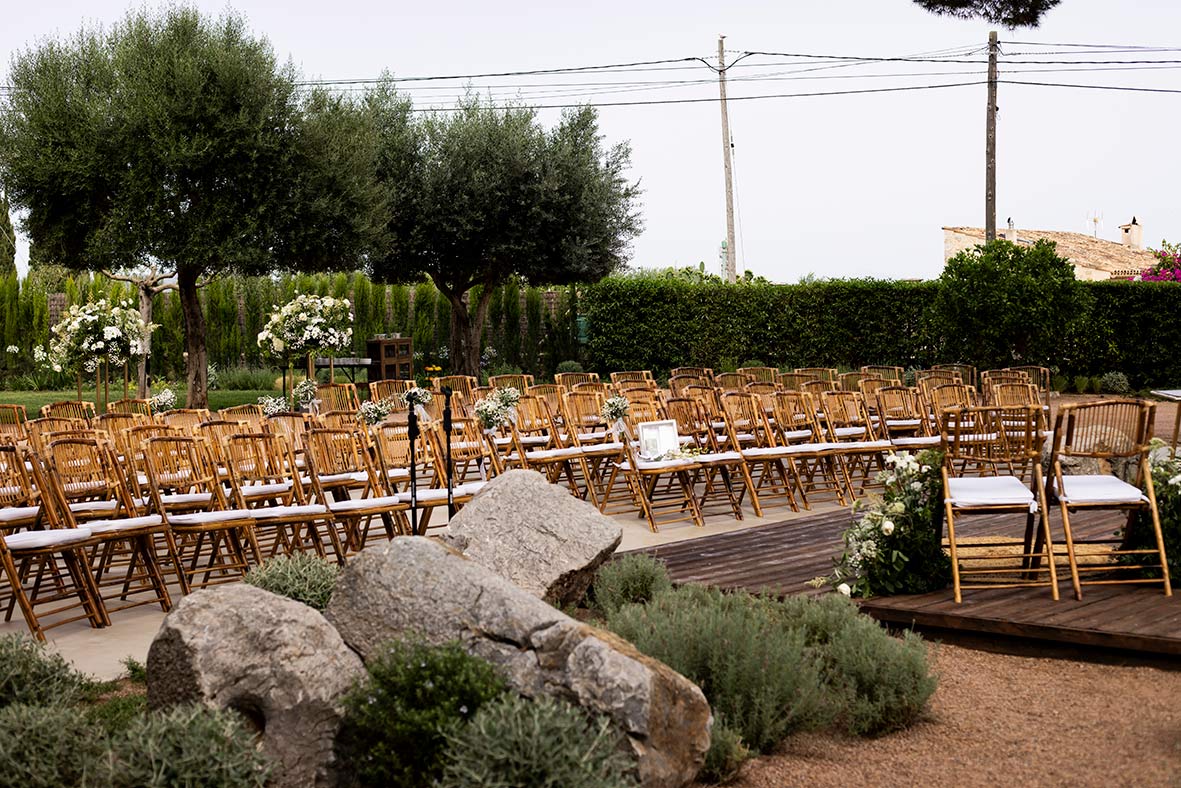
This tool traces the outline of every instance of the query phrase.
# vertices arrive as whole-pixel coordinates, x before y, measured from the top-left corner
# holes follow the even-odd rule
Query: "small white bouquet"
[[[150,398],[151,407],[153,412],[158,413],[164,412],[173,409],[176,403],[176,395],[174,391],[168,388],[166,388]]]
[[[264,396],[258,397],[257,402],[262,408],[264,415],[268,417],[284,412],[288,410],[288,402],[284,397],[278,396]]]
[[[624,420],[630,409],[630,402],[625,397],[616,395],[606,399],[601,410],[601,416],[610,426],[610,430],[617,438],[622,435],[626,435],[628,431]]]
[[[487,432],[497,429],[504,423],[507,415],[507,409],[504,404],[494,397],[487,397],[476,402],[473,409],[483,428]]]
[[[419,408],[432,401],[433,395],[429,390],[418,387],[414,387],[405,392],[400,395],[402,403],[406,406],[410,407]]]
[[[295,400],[301,407],[308,407],[318,399],[318,382],[310,378],[306,378],[293,386],[292,393]]]
[[[391,412],[393,403],[388,400],[367,400],[361,403],[360,409],[358,412],[358,416],[362,423],[372,426],[384,422]]]
[[[496,388],[492,393],[492,397],[507,409],[514,408],[519,404],[521,397],[521,393],[517,388],[510,386]]]

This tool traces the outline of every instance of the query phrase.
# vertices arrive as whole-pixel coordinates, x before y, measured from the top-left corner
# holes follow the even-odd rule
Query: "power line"
[[[1026,45],[1032,46],[1055,47],[1093,48],[1104,49],[1126,49],[1130,51],[1173,51],[1173,48],[1123,44],[1096,44],[1092,43],[1056,42],[1012,41],[1001,41],[1002,44]]]
[[[987,64],[987,60],[941,59],[910,57],[868,57],[797,53],[751,52],[747,54],[761,56],[871,62],[921,62],[971,64]],[[1157,60],[1025,60],[1020,62],[1024,65],[1081,65],[1166,64],[1181,63],[1181,60]]]
[[[1006,80],[998,80],[1002,83],[1018,85],[1058,87],[1100,90],[1158,93],[1173,94],[1181,94],[1181,89],[1171,89],[1106,85],[1094,85],[1071,83],[1060,83]]]
[[[574,67],[468,74],[417,76],[395,78],[389,77],[343,80],[308,80],[296,82],[297,85],[321,85],[375,83],[390,81],[410,82],[472,79],[538,75],[547,74],[605,71],[613,69],[628,69],[648,66],[699,61],[707,67],[714,69],[711,64],[698,56],[681,58]]]

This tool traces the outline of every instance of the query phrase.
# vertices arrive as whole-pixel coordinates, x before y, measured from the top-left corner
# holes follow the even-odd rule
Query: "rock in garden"
[[[1061,456],[1061,463],[1064,475],[1086,475],[1113,474],[1127,482],[1135,483],[1138,472],[1139,457],[1119,457],[1111,459],[1091,457],[1071,456]],[[1105,425],[1093,425],[1075,444],[1077,449],[1095,451],[1109,451],[1116,447],[1123,448],[1129,446],[1132,438],[1119,430]],[[1052,448],[1052,438],[1048,438],[1043,444],[1042,453],[1043,468],[1048,478],[1052,478],[1053,470],[1050,464]]]
[[[517,586],[557,606],[576,603],[584,596],[598,567],[614,553],[622,538],[622,527],[592,505],[571,495],[566,488],[549,483],[543,475],[534,471],[513,470],[500,475],[480,490],[450,522],[444,541],[470,559],[509,579]]]
[[[709,707],[699,688],[667,666],[641,654],[620,638],[572,619],[499,575],[434,541],[420,537],[406,537],[364,551],[345,568],[325,615],[345,641],[366,660],[390,640],[416,635],[435,645],[458,640],[468,651],[497,665],[512,687],[526,696],[548,694],[565,698],[595,713],[609,716],[626,734],[635,753],[641,784],[655,788],[671,788],[689,783],[700,769],[709,745],[711,719]]]
[[[147,665],[149,703],[154,709],[184,703],[199,703],[240,711],[260,733],[264,752],[274,761],[275,770],[268,786],[330,786],[336,783],[333,767],[334,741],[343,712],[338,700],[364,672],[363,663],[319,612],[305,605],[246,584],[233,584],[196,592],[184,598],[165,619],[150,648]]]

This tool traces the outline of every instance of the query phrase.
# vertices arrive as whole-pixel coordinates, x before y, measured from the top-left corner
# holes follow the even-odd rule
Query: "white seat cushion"
[[[839,427],[834,430],[835,435],[839,438],[847,438],[861,436],[867,431],[862,427]]]
[[[786,457],[793,454],[799,453],[799,445],[795,446],[761,447],[743,449],[741,453],[744,459],[772,459],[778,457]]]
[[[836,444],[841,450],[848,451],[889,451],[893,446],[892,442],[885,440],[878,441],[866,441],[844,442]]]
[[[526,459],[533,461],[541,461],[557,459],[563,459],[581,456],[584,452],[583,447],[567,447],[563,448],[528,451],[526,453]]]
[[[813,434],[811,430],[791,430],[783,432],[783,436],[787,441],[807,440],[813,437]]]
[[[740,461],[744,458],[740,452],[731,451],[725,452],[708,453],[697,455],[691,459],[701,464],[722,463]]]
[[[0,522],[9,523],[27,520],[34,520],[38,515],[41,507],[35,506],[30,507],[12,507],[0,508]]]
[[[937,436],[922,436],[918,437],[895,438],[890,441],[893,446],[898,447],[921,447],[938,446],[941,442],[941,438]]]
[[[238,520],[251,520],[255,517],[250,510],[231,509],[206,512],[200,512],[178,515],[170,515],[168,520],[171,525],[178,526],[196,526],[208,524],[214,524]]]
[[[954,506],[1027,506],[1032,511],[1036,511],[1037,504],[1033,493],[1027,485],[1018,478],[1010,476],[998,476],[996,477],[969,477],[949,479],[947,500]]]
[[[144,516],[87,522],[86,526],[95,534],[103,534],[159,526],[163,524],[163,518],[159,515],[148,515]]]
[[[115,511],[119,505],[117,501],[109,500],[103,500],[99,501],[90,501],[74,502],[69,505],[71,511],[77,513]]]
[[[318,481],[324,485],[335,485],[351,483],[362,483],[367,482],[369,477],[365,471],[358,471],[356,472],[342,473],[338,474],[322,475],[318,477]],[[311,484],[311,479],[304,476],[300,481],[305,484]]]
[[[263,520],[296,517],[313,517],[324,516],[328,514],[328,508],[322,505],[310,504],[311,505],[269,506],[250,510],[252,515],[258,520]]]
[[[819,443],[814,443],[794,444],[783,447],[778,447],[784,455],[793,454],[820,453],[838,451],[846,444],[827,442],[821,442]]]
[[[695,464],[694,461],[686,459],[674,459],[670,460],[657,460],[651,461],[641,460],[637,460],[636,467],[639,470],[670,470],[690,467]],[[626,471],[631,470],[631,464],[625,461],[617,466],[622,470]]]
[[[1063,491],[1060,497],[1065,503],[1106,503],[1110,504],[1137,503],[1148,500],[1139,488],[1110,475],[1077,475],[1063,477]],[[1053,485],[1057,488],[1056,478]]]
[[[915,419],[887,419],[885,424],[889,427],[904,428],[916,428],[921,426],[922,420],[917,418]]]
[[[292,484],[289,482],[279,482],[275,483],[253,483],[242,486],[242,495],[248,499],[263,498],[267,498],[281,495],[291,490]]]
[[[408,468],[391,468],[386,471],[387,479],[398,480],[408,480],[410,477],[410,473]]]
[[[348,513],[367,510],[387,510],[398,508],[403,502],[400,495],[355,499],[349,499],[337,502],[331,502],[326,505],[335,514]]]
[[[10,550],[35,549],[65,545],[90,539],[92,533],[89,527],[29,531],[12,534],[3,537],[5,544]]]
[[[582,455],[593,455],[614,454],[623,450],[623,443],[612,441],[598,444],[586,445],[580,447]]]

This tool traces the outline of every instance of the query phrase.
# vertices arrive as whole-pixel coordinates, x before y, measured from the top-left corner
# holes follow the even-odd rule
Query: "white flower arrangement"
[[[72,305],[52,328],[48,354],[41,348],[34,348],[34,361],[57,372],[74,368],[93,373],[104,362],[111,366],[121,364],[143,354],[147,339],[156,324],[145,324],[138,310],[127,303],[113,304],[104,299],[95,302]]]
[[[429,390],[418,387],[414,387],[399,395],[403,404],[408,407],[421,407],[432,401],[433,395]]]
[[[172,389],[166,388],[150,398],[151,407],[153,412],[158,413],[164,412],[174,408],[177,400],[175,392]]]
[[[318,395],[318,382],[310,378],[305,379],[294,385],[292,391],[293,398],[302,407],[307,407],[317,399]]]
[[[521,397],[521,393],[517,388],[510,386],[496,388],[492,393],[491,397],[501,404],[506,409],[514,408],[519,404]]]
[[[367,400],[361,403],[358,416],[362,423],[372,426],[384,422],[389,415],[393,408],[393,403],[388,399],[383,400]]]
[[[601,410],[601,415],[605,421],[612,423],[620,421],[627,415],[630,410],[630,403],[628,399],[622,396],[615,395],[606,399]]]
[[[475,403],[473,409],[484,430],[495,430],[503,424],[507,416],[508,408],[494,396],[481,399]]]
[[[319,350],[340,350],[349,347],[352,341],[354,316],[348,299],[302,293],[283,306],[275,308],[263,330],[258,334],[257,344],[266,352],[276,356],[307,353]]]
[[[284,397],[278,396],[261,396],[256,400],[262,408],[264,415],[268,417],[287,411],[288,407],[288,402]]]
[[[15,345],[10,345],[6,347],[6,352],[10,354],[14,354],[19,353],[19,347]]]

